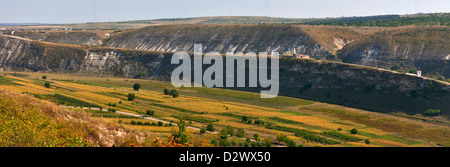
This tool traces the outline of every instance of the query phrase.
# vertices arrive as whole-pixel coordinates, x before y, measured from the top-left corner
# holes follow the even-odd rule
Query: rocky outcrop
[[[356,41],[344,47],[342,50],[338,51],[338,57],[344,62],[363,65],[403,71],[408,71],[412,69],[422,70],[423,74],[435,75],[435,73],[439,73],[447,78],[450,78],[450,70],[448,65],[450,52],[450,27],[403,27],[382,31]]]
[[[111,37],[108,41],[108,46],[112,47],[152,51],[176,52],[179,51],[193,52],[193,48],[194,44],[202,44],[204,53],[213,51],[222,53],[231,52],[267,52],[269,53],[273,51],[281,54],[287,52],[291,52],[295,49],[298,54],[306,54],[312,57],[323,57],[334,60],[334,56],[323,46],[312,38],[301,29],[295,26],[283,25],[214,25],[174,25],[152,26],[118,34]]]
[[[303,98],[370,110],[380,112],[403,112],[411,114],[421,113],[428,109],[439,109],[446,116],[450,116],[450,85],[443,82],[404,74],[386,70],[330,61],[319,61],[310,59],[280,58],[280,91],[279,95]],[[166,81],[170,80],[171,73],[178,65],[171,65],[172,53],[130,50],[100,47],[83,47],[72,45],[51,44],[25,40],[11,37],[0,36],[0,64],[1,70],[19,70],[70,73],[85,73],[103,75],[110,75],[122,77],[154,79]],[[260,92],[260,89],[251,88],[231,88],[240,90]],[[209,67],[205,65],[203,70]]]

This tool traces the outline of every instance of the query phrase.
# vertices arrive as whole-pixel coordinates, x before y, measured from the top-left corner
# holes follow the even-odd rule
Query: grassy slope
[[[161,94],[164,87],[171,88],[170,83],[157,81],[124,79],[120,78],[103,78],[50,74],[46,74],[54,87],[46,89],[40,83],[36,83],[36,79],[43,75],[38,73],[27,73],[27,77],[21,77],[5,76],[20,81],[12,81],[27,86],[0,85],[0,87],[10,90],[25,91],[36,94],[60,94],[81,100],[108,108],[115,108],[119,110],[134,113],[144,113],[148,109],[154,110],[157,118],[169,121],[176,121],[176,117],[183,116],[192,122],[192,126],[203,127],[211,120],[218,128],[230,125],[236,128],[244,128],[249,138],[254,133],[259,133],[264,137],[275,139],[275,134],[280,133],[287,135],[303,146],[327,146],[318,140],[309,136],[306,141],[302,136],[295,136],[291,129],[302,129],[312,132],[309,134],[340,142],[339,146],[415,146],[449,145],[448,136],[449,126],[440,122],[447,122],[442,118],[433,118],[440,121],[427,123],[412,119],[377,113],[339,106],[316,102],[312,102],[299,99],[281,97],[271,101],[261,101],[252,97],[258,94],[230,90],[199,88],[187,88],[181,89],[181,97],[173,99]],[[163,135],[169,135],[171,127],[139,126],[129,125],[131,118],[113,117],[114,118],[101,118],[112,123],[121,120],[128,127],[141,130],[145,129]],[[267,124],[272,124],[278,128],[267,128],[263,125],[247,124],[240,121],[241,116],[247,116],[255,120],[261,120]],[[361,132],[357,135],[350,135],[362,139],[369,139],[373,142],[369,145],[362,141],[347,141],[345,135],[350,136],[349,132],[351,128],[356,128]],[[129,92],[137,93],[138,99],[133,102],[126,101],[125,95]],[[143,84],[140,92],[134,92],[131,87],[136,82]],[[322,132],[335,131],[339,127],[341,130],[337,132],[345,136],[326,135]],[[110,103],[116,103],[116,107],[107,106]],[[72,80],[84,82],[67,82]],[[195,111],[188,113],[183,111]]]
[[[41,102],[29,96],[17,94],[2,90],[0,94],[0,146],[7,147],[59,147],[63,146],[74,147],[79,147],[96,146],[97,144],[89,133],[88,127],[84,127],[81,123],[68,121],[62,118],[67,117],[66,113],[59,113],[58,108],[54,105]]]

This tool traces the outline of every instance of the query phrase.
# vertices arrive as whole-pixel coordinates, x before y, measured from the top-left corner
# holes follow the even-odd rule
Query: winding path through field
[[[119,114],[133,116],[154,121],[159,121],[165,123],[171,123],[171,122],[166,121],[158,119],[151,117],[141,115],[137,114],[131,113],[120,111],[116,111],[117,114]],[[100,109],[101,108],[95,108],[83,107],[80,109],[87,109],[100,111]],[[185,126],[188,128],[195,130],[199,130],[201,129],[196,127],[190,126]],[[62,106],[60,107],[69,108],[76,108],[78,107],[70,106]],[[209,133],[217,134],[217,132],[211,132]],[[107,111],[109,110],[103,109],[101,111]],[[171,124],[177,125],[176,123],[173,123]]]

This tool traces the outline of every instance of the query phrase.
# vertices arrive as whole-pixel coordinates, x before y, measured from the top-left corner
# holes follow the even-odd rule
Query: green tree
[[[186,133],[186,122],[181,118],[180,117],[178,124],[179,129],[177,133],[176,134],[172,134],[175,138],[178,143],[182,144],[186,144],[189,140],[189,139]]]
[[[234,136],[234,128],[232,126],[228,125],[226,128],[227,132],[230,136]]]
[[[175,89],[170,91],[170,95],[174,98],[180,97],[179,96],[179,92]]]
[[[154,111],[152,110],[146,110],[146,114],[149,116],[153,116],[154,115]]]
[[[135,98],[135,94],[133,93],[129,93],[127,97],[128,97],[128,101],[133,101]]]
[[[141,86],[139,83],[135,83],[133,86],[133,88],[135,91],[139,91],[139,90]]]
[[[266,147],[271,147],[272,146],[272,142],[270,138],[264,138],[263,141],[263,145]]]
[[[215,129],[213,124],[211,122],[209,125],[208,123],[206,130],[211,131],[209,132],[213,132]]]
[[[201,130],[200,128],[200,133],[202,134],[206,133],[206,129],[202,128]]]
[[[245,123],[246,123],[250,120],[249,119],[247,116],[243,116],[242,118],[242,122]]]
[[[159,121],[158,120],[157,125],[161,127],[162,125],[163,127],[163,122]]]
[[[366,144],[370,144],[370,140],[368,139],[366,139],[365,142]]]
[[[45,82],[44,85],[46,88],[50,88],[51,87],[51,83],[49,82]]]
[[[236,136],[239,137],[245,137],[245,131],[243,129],[239,128],[237,131]]]
[[[257,133],[255,133],[254,136],[253,136],[256,141],[260,142],[261,140],[261,136]]]
[[[47,79],[47,77],[48,76],[44,75],[43,74],[42,79],[46,80],[44,79]]]
[[[223,139],[221,140],[226,141],[228,138],[228,134],[229,136],[228,131],[226,128],[225,128],[221,129],[221,130],[219,134],[220,139]]]
[[[164,95],[170,95],[170,90],[166,88],[164,88]]]
[[[354,128],[350,131],[352,135],[353,134],[357,134],[358,132],[358,130]]]

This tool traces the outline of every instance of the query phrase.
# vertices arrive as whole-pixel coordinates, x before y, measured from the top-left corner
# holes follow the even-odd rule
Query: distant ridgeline
[[[381,112],[404,112],[410,114],[422,113],[429,109],[440,110],[442,115],[450,116],[450,85],[441,82],[384,70],[343,63],[310,59],[280,58],[280,95],[302,98]],[[31,41],[12,37],[0,36],[0,70],[31,71],[86,74],[103,76],[107,75],[121,77],[152,79],[170,81],[171,72],[179,65],[171,65],[172,53],[144,51],[101,47],[92,47]],[[234,88],[240,90],[260,92],[260,88]],[[204,65],[204,71],[210,65]]]
[[[450,13],[438,13],[436,14],[428,14],[406,15],[384,15],[378,16],[356,17],[330,18],[331,19],[321,19],[310,21],[303,23],[298,24],[319,25],[345,26],[362,26],[385,27],[394,27],[410,25],[423,26],[431,25],[450,26]]]

